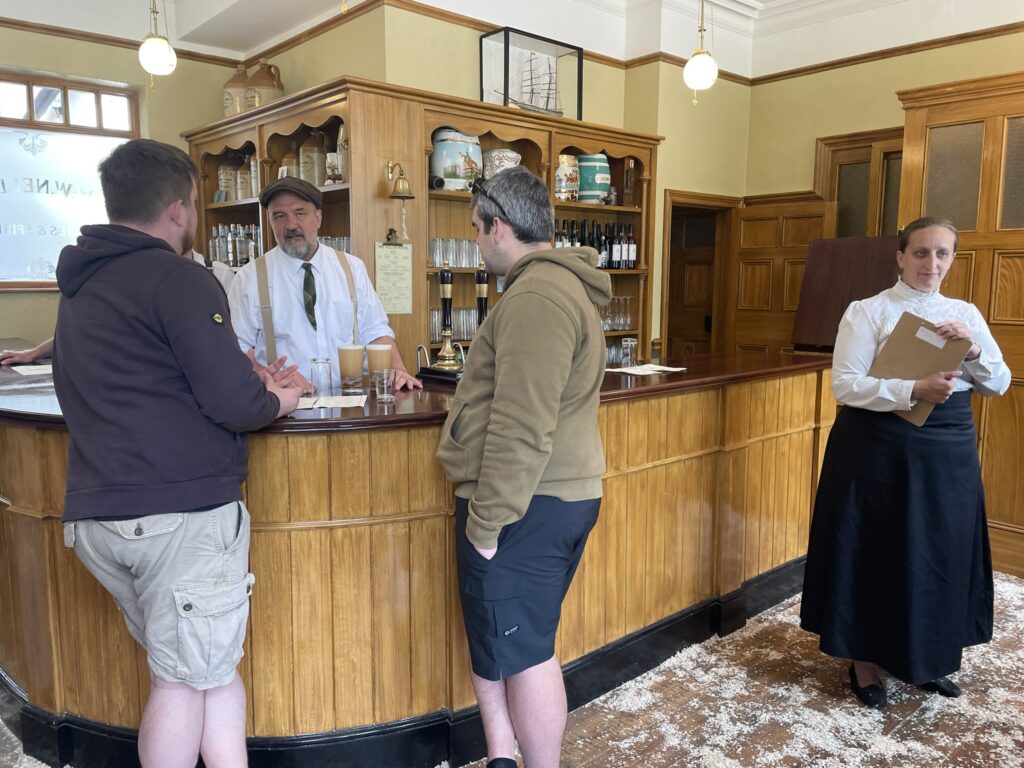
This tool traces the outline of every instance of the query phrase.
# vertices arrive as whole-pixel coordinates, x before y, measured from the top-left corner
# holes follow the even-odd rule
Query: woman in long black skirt
[[[820,648],[829,655],[853,660],[849,670],[852,689],[865,705],[881,708],[887,703],[881,670],[903,681],[951,697],[961,692],[947,676],[960,668],[962,648],[991,640],[993,616],[992,570],[970,392],[1001,396],[1010,384],[1010,372],[982,316],[973,304],[940,296],[939,287],[955,256],[959,233],[950,222],[924,218],[912,222],[901,232],[897,261],[902,275],[896,285],[869,299],[852,303],[841,321],[834,353],[832,391],[843,406],[830,433],[818,488],[805,571],[800,626],[821,636]],[[905,310],[933,322],[945,339],[971,339],[972,345],[960,370],[941,372],[918,381],[872,378],[866,373]],[[936,404],[923,427],[914,426],[893,412],[910,409],[918,400]]]

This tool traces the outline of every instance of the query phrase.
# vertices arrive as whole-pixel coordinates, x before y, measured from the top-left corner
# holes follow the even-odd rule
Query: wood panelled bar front
[[[478,756],[480,741],[455,577],[452,490],[434,456],[451,391],[411,392],[389,406],[371,401],[361,410],[307,411],[252,436],[246,498],[252,517],[251,569],[256,577],[241,673],[247,690],[251,765],[311,765],[373,754],[373,764],[429,766]],[[797,565],[804,551],[821,454],[835,413],[826,359],[808,356],[740,354],[688,358],[686,373],[644,378],[607,374],[599,415],[607,462],[601,514],[563,610],[556,651],[566,668],[571,703],[580,703],[643,671],[683,644],[743,625],[747,589]],[[68,438],[53,397],[22,397],[0,388],[0,664],[8,686],[22,698],[25,748],[54,765],[104,750],[132,757],[134,735],[149,686],[145,655],[132,641],[112,600],[63,545],[60,519]]]

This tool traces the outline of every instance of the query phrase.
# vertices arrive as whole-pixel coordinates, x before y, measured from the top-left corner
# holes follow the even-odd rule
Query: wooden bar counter
[[[252,435],[246,499],[252,515],[251,569],[256,577],[241,673],[248,693],[251,765],[432,765],[478,757],[482,744],[457,596],[453,551],[453,495],[434,454],[452,392],[437,390],[404,394],[389,406],[370,401],[361,409],[306,411]],[[601,514],[565,605],[556,649],[567,671],[570,706],[576,706],[657,663],[679,647],[743,625],[748,596],[792,589],[806,543],[813,493],[822,451],[834,416],[826,357],[752,355],[688,357],[686,373],[649,377],[605,376],[600,418],[607,463]],[[0,662],[6,685],[21,699],[25,749],[56,766],[58,759],[82,766],[130,764],[134,736],[149,686],[145,656],[131,640],[112,600],[62,544],[61,514],[68,438],[51,388],[44,381],[7,373],[0,381]]]

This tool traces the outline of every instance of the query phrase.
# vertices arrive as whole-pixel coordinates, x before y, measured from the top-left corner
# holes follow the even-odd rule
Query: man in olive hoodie
[[[224,292],[212,274],[188,257],[196,227],[196,166],[184,151],[142,138],[120,145],[98,167],[110,225],[85,226],[77,243],[62,250],[57,269],[60,300],[53,351],[54,386],[69,433],[67,484],[63,515],[65,542],[117,602],[130,633],[146,649],[152,684],[139,729],[138,750],[143,768],[193,768],[200,753],[209,768],[234,768],[246,765],[245,693],[236,668],[241,655],[253,578],[248,569],[249,519],[239,488],[247,473],[247,431],[259,429],[296,407],[301,387],[275,382],[281,360],[259,376],[237,345]]]
[[[456,490],[456,529],[459,583],[475,688],[487,741],[490,768],[512,768],[517,740],[528,768],[558,768],[567,713],[564,684],[553,646],[562,603],[598,514],[605,466],[598,425],[598,403],[605,362],[605,343],[597,305],[607,303],[611,294],[610,276],[596,268],[598,254],[591,248],[552,249],[553,213],[547,188],[525,168],[518,166],[474,185],[472,221],[488,271],[505,277],[505,292],[477,334],[443,432],[437,455]]]

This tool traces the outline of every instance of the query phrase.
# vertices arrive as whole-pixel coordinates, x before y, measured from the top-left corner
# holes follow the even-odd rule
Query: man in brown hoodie
[[[525,168],[518,166],[474,185],[472,221],[488,271],[505,277],[505,293],[478,332],[443,431],[437,454],[456,490],[456,528],[459,584],[475,687],[488,746],[489,768],[512,768],[517,740],[528,768],[558,768],[567,711],[564,685],[554,645],[561,607],[599,510],[605,466],[598,425],[599,394],[605,362],[605,344],[597,305],[607,303],[611,294],[610,276],[596,268],[598,254],[591,248],[552,249],[553,213],[547,188]]]

